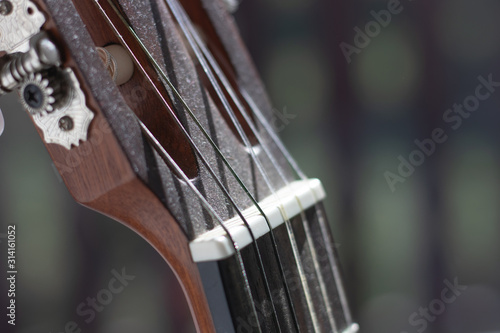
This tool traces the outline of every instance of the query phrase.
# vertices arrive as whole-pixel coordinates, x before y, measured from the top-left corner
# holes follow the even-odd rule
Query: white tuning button
[[[104,63],[108,71],[115,82],[119,86],[120,86],[130,81],[133,76],[134,72],[134,64],[131,58],[127,52],[123,47],[119,45],[114,44],[104,47],[98,47],[97,50],[99,55],[101,59]]]
[[[237,11],[240,4],[240,0],[224,0],[224,2],[228,11],[228,12],[233,14]]]
[[[1,109],[0,110],[0,136],[1,136],[4,130],[5,126],[5,124],[3,116]]]

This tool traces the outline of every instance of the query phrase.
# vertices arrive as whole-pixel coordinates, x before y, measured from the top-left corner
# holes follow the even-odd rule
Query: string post
[[[132,79],[134,72],[134,65],[133,61],[125,49],[122,45],[113,44],[103,47],[98,47],[97,51],[106,68],[113,79],[114,82],[119,86],[124,85]]]

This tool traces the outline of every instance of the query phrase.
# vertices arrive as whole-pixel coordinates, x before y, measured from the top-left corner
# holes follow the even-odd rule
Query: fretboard
[[[223,260],[198,263],[217,330],[221,332],[356,332],[358,328],[352,321],[340,275],[340,270],[333,241],[322,204],[318,203],[275,228],[273,232],[264,235],[235,254]],[[241,262],[243,263],[246,274],[242,271]]]

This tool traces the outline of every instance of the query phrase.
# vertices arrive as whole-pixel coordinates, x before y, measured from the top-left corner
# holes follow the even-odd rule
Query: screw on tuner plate
[[[67,77],[59,69],[53,68],[51,70],[40,72],[41,73],[31,74],[20,86],[19,91],[21,102],[26,110],[32,115],[45,115],[51,113],[56,109],[64,104],[70,96],[70,94],[68,90],[70,85],[67,81]]]
[[[0,1],[0,15],[5,16],[9,15],[11,14],[13,10],[13,6],[11,2],[7,0],[2,0],[4,1]]]

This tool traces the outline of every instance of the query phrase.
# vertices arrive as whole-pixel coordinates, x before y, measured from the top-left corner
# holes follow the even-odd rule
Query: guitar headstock
[[[280,260],[287,261],[302,275],[299,249],[312,242],[313,234],[322,251],[329,248],[332,242],[324,228],[326,224],[318,203],[325,197],[320,181],[306,179],[283,147],[269,122],[273,110],[239,36],[226,2],[207,0],[164,0],[152,1],[118,0],[69,1],[51,0],[2,0],[0,6],[0,94],[17,90],[21,102],[30,115],[63,180],[76,201],[123,223],[145,238],[167,261],[179,278],[189,300],[199,329],[209,333],[214,327],[198,263],[220,263],[230,280],[241,274],[245,285],[241,297],[250,303],[233,311],[242,314],[248,311],[257,312],[252,295],[263,291],[251,289],[243,271],[234,272],[233,264],[256,258],[241,258],[240,249],[257,249],[257,238],[271,242],[276,257],[266,265],[281,265]],[[344,296],[337,289],[335,268],[328,270],[329,287],[341,301],[331,301],[325,295],[325,307],[320,311],[324,318],[316,319],[305,314],[296,321],[296,325],[345,328],[352,323],[345,309],[333,315],[332,304],[345,304]],[[280,229],[284,244],[292,243],[290,250],[280,259],[273,229]],[[333,251],[326,250],[322,265],[335,262]],[[281,272],[280,292],[293,296],[283,286],[285,278],[283,266]],[[306,215],[318,222],[307,229]],[[305,302],[308,287],[304,286],[304,296],[292,302]],[[273,320],[271,314],[263,314],[270,324]],[[262,260],[258,271],[264,270]]]
[[[168,10],[166,3],[159,2],[148,9],[149,17],[137,15],[143,5],[130,2],[101,1],[66,3],[46,1],[10,0],[1,2],[0,31],[2,53],[1,93],[18,91],[22,104],[31,116],[66,184],[78,202],[88,203],[108,192],[133,174],[146,183],[150,169],[146,149],[152,149],[145,141],[142,129],[146,128],[190,180],[199,177],[198,162],[190,142],[182,131],[182,125],[189,126],[187,117],[179,114],[179,119],[173,119],[179,110],[184,99],[193,98],[187,94],[194,82],[186,85],[179,77],[199,80],[195,62],[188,59],[190,52],[180,29]],[[230,80],[235,80],[235,71],[223,46],[200,3],[191,3],[191,11],[206,27],[202,36],[211,36],[218,53],[222,55],[225,70],[231,69]],[[171,43],[170,47],[176,48],[172,56],[166,55],[156,46],[160,43]],[[97,178],[97,186],[81,186],[92,178]],[[121,166],[120,172],[110,172],[116,165]],[[157,27],[152,31],[146,31],[145,25]],[[189,69],[191,77],[185,75]],[[172,82],[170,87],[164,80]]]
[[[239,110],[230,116],[226,108],[243,109],[255,128],[259,126],[251,108],[261,108],[263,117],[271,108],[237,32],[233,21],[223,2],[203,1],[167,2],[107,1],[8,0],[1,3],[7,9],[0,19],[2,54],[2,92],[17,91],[21,101],[31,116],[62,178],[76,201],[123,222],[149,241],[166,259],[192,292],[191,298],[204,298],[194,295],[203,293],[189,243],[219,224],[214,215],[225,221],[237,214],[227,195],[242,209],[252,206],[247,191],[260,200],[272,193],[253,161],[247,143],[257,151],[256,137]],[[276,161],[268,159],[262,161],[277,189],[283,187],[280,172],[293,179],[285,159],[279,158],[283,170],[275,169],[271,164]],[[205,57],[205,64],[197,58],[203,47],[210,51],[217,65],[216,86],[205,72],[207,66],[213,67]],[[229,160],[228,166],[221,162],[220,152]],[[198,316],[198,320],[209,320],[207,316]],[[198,197],[201,192],[205,197],[206,203]],[[264,138],[271,144],[270,133]],[[173,4],[182,5],[175,9],[169,7]],[[199,308],[206,308],[206,304],[200,302]],[[248,184],[242,189],[239,182]]]

